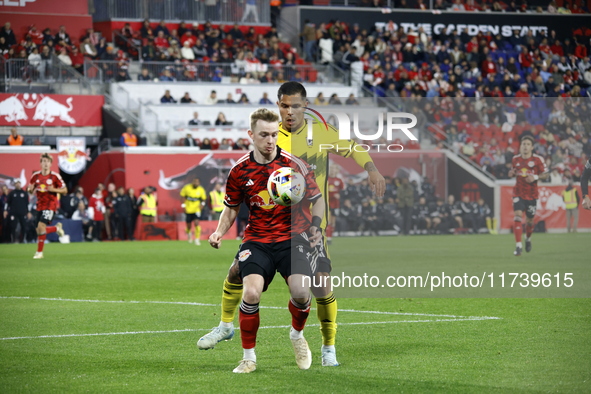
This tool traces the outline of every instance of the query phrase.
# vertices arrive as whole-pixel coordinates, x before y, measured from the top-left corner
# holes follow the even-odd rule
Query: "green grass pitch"
[[[242,357],[238,330],[233,341],[220,343],[214,350],[200,351],[194,346],[199,337],[218,324],[222,282],[239,241],[224,241],[221,250],[179,242],[127,242],[46,245],[44,260],[33,260],[35,245],[0,245],[0,393],[108,392],[274,392],[448,392],[452,393],[509,392],[591,392],[591,303],[589,298],[536,299],[502,298],[339,298],[337,354],[341,367],[327,368],[320,367],[321,338],[314,309],[306,333],[314,358],[310,371],[298,370],[288,336],[287,288],[279,277],[262,297],[261,322],[257,346],[258,370],[248,376],[231,373]],[[396,259],[414,260],[437,255],[443,265],[465,258],[482,258],[483,251],[489,261],[510,264],[513,245],[512,236],[442,236],[394,237],[389,241],[396,249]],[[589,234],[535,234],[535,250],[521,259],[588,259]],[[384,238],[335,238],[331,250],[343,246],[365,248],[384,243]]]

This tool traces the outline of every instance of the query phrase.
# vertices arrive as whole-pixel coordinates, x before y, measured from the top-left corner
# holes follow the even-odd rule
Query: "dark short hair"
[[[527,140],[531,141],[532,145],[535,143],[535,140],[533,136],[528,134],[521,137],[521,142],[525,141],[523,140]]]
[[[289,81],[291,82],[286,82],[281,85],[277,94],[279,101],[284,94],[289,96],[294,95],[299,95],[303,98],[307,98],[307,93],[305,88],[301,83],[293,81]]]
[[[43,153],[40,158],[40,161],[45,158],[49,160],[51,161],[49,162],[53,162],[53,157],[48,153]]]

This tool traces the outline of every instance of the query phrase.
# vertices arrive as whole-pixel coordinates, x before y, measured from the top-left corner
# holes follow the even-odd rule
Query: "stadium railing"
[[[57,93],[62,93],[64,84],[76,85],[74,90],[78,90],[79,94],[92,94],[92,87],[87,79],[73,68],[62,63],[57,56],[53,55],[51,59],[43,60],[38,63],[32,63],[27,59],[7,59],[2,62],[3,77],[6,91],[10,91],[14,85],[25,83],[40,83],[47,84],[49,89]],[[70,87],[70,94],[72,89]]]
[[[220,23],[232,23],[241,22],[244,15],[246,3],[245,1],[216,1],[214,6],[207,6],[204,1],[186,0],[165,1],[161,0],[131,0],[127,1],[95,0],[94,4],[95,12],[92,19],[96,22],[117,19],[137,19],[170,20],[209,21]],[[266,25],[270,24],[270,9],[268,0],[256,0],[256,18],[258,18],[258,24]],[[256,19],[251,12],[245,21],[252,25]]]

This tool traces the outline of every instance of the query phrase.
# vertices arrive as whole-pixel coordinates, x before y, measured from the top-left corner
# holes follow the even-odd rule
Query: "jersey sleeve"
[[[331,125],[329,125],[329,131],[335,133],[334,136],[335,136],[334,140],[331,144],[332,146],[328,153],[335,154],[344,157],[349,157],[353,159],[361,168],[365,169],[365,164],[372,161],[371,157],[368,152],[365,152],[364,149],[360,149],[358,152],[354,147],[358,145],[355,141],[351,140],[343,140],[338,138],[338,130]]]
[[[181,190],[180,195],[181,197],[185,197],[186,199],[187,195],[187,186],[185,185]]]
[[[239,171],[234,166],[230,172],[226,184],[226,193],[224,199],[224,204],[229,207],[236,207],[240,205],[244,198],[244,194],[242,189],[239,183]]]
[[[64,183],[62,176],[57,173],[53,173],[54,180],[58,186],[58,187],[56,188],[61,189],[66,187],[65,181]]]
[[[309,201],[314,201],[322,196],[322,194],[316,181],[315,174],[308,165],[308,171],[305,177],[306,179],[306,199]]]
[[[199,199],[200,199],[202,203],[202,201],[206,201],[207,199],[207,194],[204,188],[202,187],[201,186],[200,191],[198,198]]]

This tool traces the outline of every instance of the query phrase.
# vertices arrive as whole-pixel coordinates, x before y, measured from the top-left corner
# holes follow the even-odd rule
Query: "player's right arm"
[[[211,234],[209,238],[209,242],[211,246],[217,249],[221,246],[221,242],[222,238],[232,226],[237,216],[240,209],[240,206],[233,207],[225,206],[220,216],[219,222],[215,232]]]

